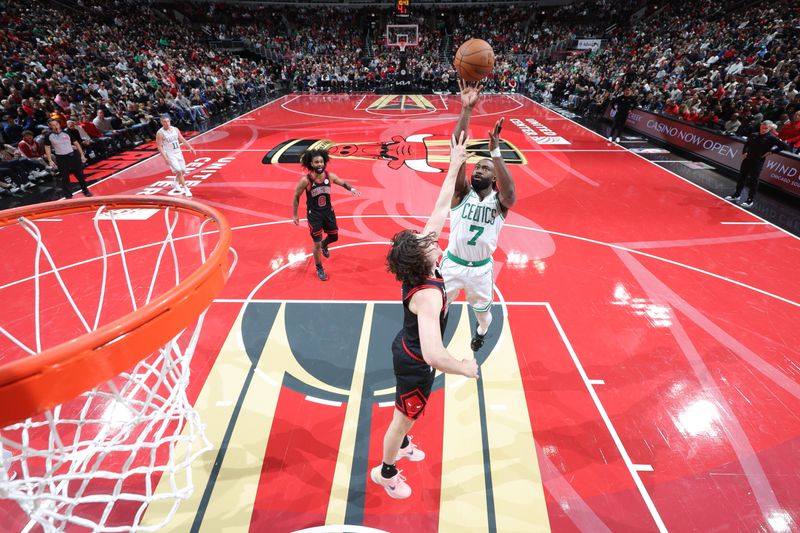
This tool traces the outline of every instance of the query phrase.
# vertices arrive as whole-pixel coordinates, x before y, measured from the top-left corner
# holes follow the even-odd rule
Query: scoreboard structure
[[[408,17],[410,14],[409,7],[410,9],[410,0],[395,0],[395,15],[399,17]]]

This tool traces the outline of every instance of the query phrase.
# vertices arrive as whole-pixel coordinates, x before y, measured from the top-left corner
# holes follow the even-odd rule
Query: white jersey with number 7
[[[447,252],[467,262],[477,262],[484,261],[490,258],[496,248],[499,234],[505,219],[502,213],[502,208],[499,201],[497,191],[493,191],[481,201],[478,194],[472,188],[457,207],[451,208],[450,217],[450,232]]]

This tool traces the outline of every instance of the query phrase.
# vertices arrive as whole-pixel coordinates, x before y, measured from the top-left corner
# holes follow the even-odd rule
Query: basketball
[[[487,77],[491,72],[494,65],[494,53],[492,48],[485,40],[472,38],[468,40],[461,45],[456,52],[454,60],[454,66],[460,77],[466,81],[479,81]]]

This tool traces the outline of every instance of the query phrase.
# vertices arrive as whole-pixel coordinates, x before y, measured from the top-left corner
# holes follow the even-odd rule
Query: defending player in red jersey
[[[338,240],[338,228],[335,215],[331,201],[331,184],[336,184],[345,188],[355,196],[360,196],[360,192],[334,174],[327,171],[326,167],[329,161],[329,154],[327,150],[306,150],[301,157],[301,165],[309,172],[300,179],[296,188],[293,201],[293,223],[299,226],[298,209],[300,196],[305,190],[307,207],[307,218],[312,239],[314,244],[313,252],[317,273],[320,280],[325,281],[328,277],[322,265],[322,256],[329,257],[328,246]],[[322,237],[323,231],[327,235],[323,241]]]
[[[447,301],[444,282],[435,265],[442,254],[437,242],[447,217],[459,170],[467,159],[466,134],[462,132],[458,141],[452,137],[450,166],[432,213],[422,233],[409,230],[400,231],[393,237],[391,249],[387,257],[388,268],[402,284],[404,322],[392,345],[393,365],[396,381],[395,409],[392,420],[384,436],[382,464],[371,469],[370,476],[373,482],[382,485],[389,496],[397,499],[408,498],[412,491],[396,465],[397,460],[404,458],[413,461],[423,460],[426,455],[411,442],[407,434],[426,406],[432,389],[436,369],[446,373],[463,375],[470,378],[478,378],[478,366],[475,359],[455,359],[443,345],[443,335],[447,320]]]

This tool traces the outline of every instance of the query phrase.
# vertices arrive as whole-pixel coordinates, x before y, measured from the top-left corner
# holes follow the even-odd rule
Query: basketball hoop
[[[411,24],[399,25],[390,25],[386,26],[386,46],[399,48],[400,52],[405,52],[406,48],[418,46],[419,42],[418,25]]]
[[[17,280],[0,279],[0,298],[12,304],[14,315],[0,325],[0,497],[15,501],[30,520],[28,527],[38,525],[48,532],[80,527],[96,531],[155,531],[171,520],[180,501],[192,494],[191,462],[211,447],[198,416],[186,395],[190,366],[207,308],[228,279],[229,269],[231,230],[225,218],[217,210],[193,201],[164,197],[110,196],[28,206],[0,213],[0,240],[14,246],[15,257],[33,259],[31,266],[15,265]],[[149,503],[169,501],[172,507],[158,525],[138,526]],[[160,479],[164,490],[154,493]],[[70,264],[57,261],[69,256]]]

